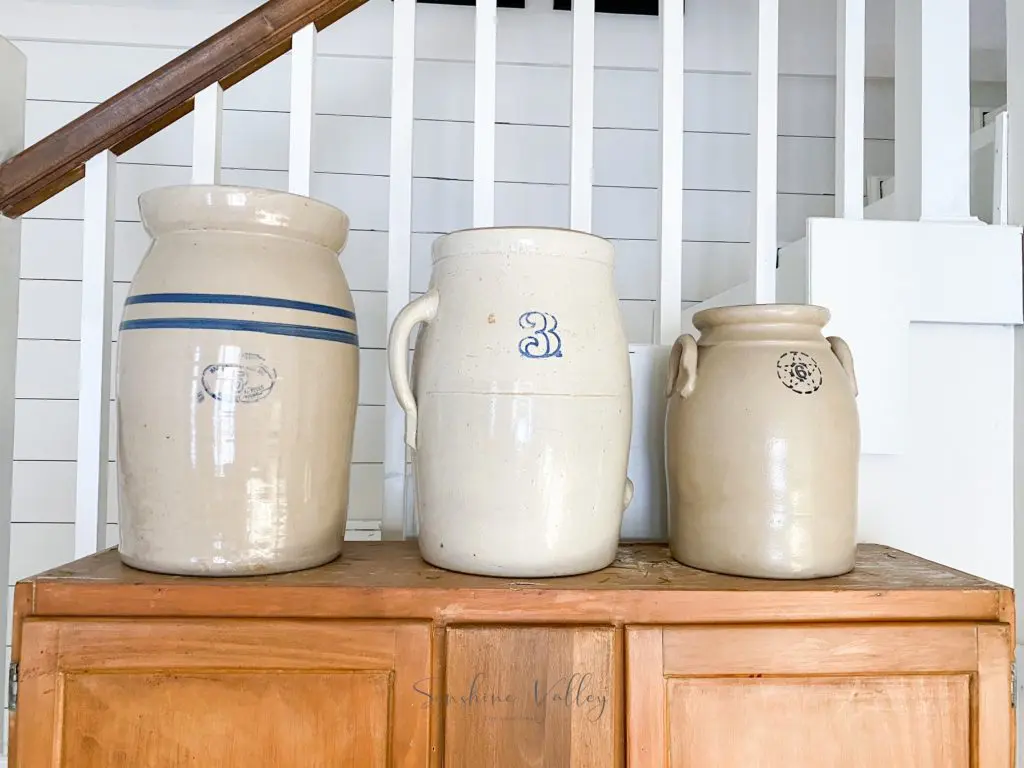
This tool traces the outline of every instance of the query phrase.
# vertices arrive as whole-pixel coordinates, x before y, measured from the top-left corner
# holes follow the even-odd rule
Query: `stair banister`
[[[0,165],[0,213],[9,217],[20,217],[83,177],[85,162],[106,149],[119,156],[193,110],[196,95],[218,82],[225,90],[290,50],[294,34],[311,24],[322,29],[364,4],[367,0],[269,0],[254,11],[34,145]]]

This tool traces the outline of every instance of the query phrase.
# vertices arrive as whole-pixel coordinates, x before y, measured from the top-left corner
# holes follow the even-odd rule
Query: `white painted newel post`
[[[116,157],[108,150],[87,161],[85,171],[82,287],[76,506],[75,515],[75,557],[80,558],[94,553],[105,546],[108,484],[109,440],[109,419],[111,408],[110,372],[111,364],[112,300],[115,220],[116,216]]]
[[[415,54],[416,0],[394,0],[391,121],[389,225],[388,271],[386,307],[387,328],[391,328],[397,316],[411,298],[411,256]],[[398,403],[391,385],[387,386],[385,403],[384,478],[382,539],[400,539],[415,532],[415,516],[407,497],[407,453],[405,441],[405,412]]]

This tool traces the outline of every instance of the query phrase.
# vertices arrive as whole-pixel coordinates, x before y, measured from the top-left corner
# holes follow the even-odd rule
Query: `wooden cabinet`
[[[806,582],[747,580],[699,572],[674,563],[661,545],[626,546],[614,566],[587,576],[528,582],[450,574],[423,564],[412,543],[350,543],[342,560],[308,572],[252,579],[193,579],[141,573],[122,566],[115,552],[102,553],[18,584],[12,648],[18,697],[11,718],[11,768],[165,768],[198,765],[238,768],[273,766],[589,768],[714,766],[718,768],[1012,768],[1014,744],[1011,677],[1013,610],[1010,590],[884,547],[862,546],[856,571],[840,578]]]

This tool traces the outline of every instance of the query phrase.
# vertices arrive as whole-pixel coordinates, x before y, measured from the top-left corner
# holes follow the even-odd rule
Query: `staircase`
[[[657,222],[657,242],[652,245],[653,312],[637,321],[652,342],[632,346],[636,422],[630,471],[638,490],[623,531],[631,538],[658,538],[664,533],[661,457],[662,377],[667,349],[696,310],[718,303],[791,301],[823,303],[834,310],[832,331],[850,339],[857,362],[866,445],[862,469],[862,538],[890,544],[1006,583],[1014,581],[1014,533],[1014,327],[1021,325],[1021,234],[1009,209],[994,225],[936,220],[871,221],[864,207],[864,0],[840,0],[837,6],[835,203],[807,221],[806,238],[779,251],[778,169],[780,26],[778,0],[763,0],[749,7],[756,21],[749,58],[757,104],[751,112],[753,244],[737,249],[749,279],[684,312],[684,227],[695,226],[690,188],[684,188],[684,91],[700,73],[684,73],[684,43],[687,26],[700,23],[702,3],[664,0],[658,26],[659,52],[642,51],[634,68],[657,67],[660,160],[640,214]],[[75,555],[84,556],[108,545],[110,481],[111,319],[117,305],[115,249],[141,251],[146,244],[127,232],[123,215],[135,202],[117,199],[119,158],[194,113],[188,178],[195,183],[236,182],[242,175],[223,165],[224,93],[288,52],[288,171],[281,185],[298,194],[322,196],[317,175],[317,76],[323,74],[324,29],[355,12],[339,29],[370,13],[388,25],[392,52],[386,100],[390,123],[388,178],[369,180],[388,200],[386,221],[363,224],[370,259],[386,263],[385,291],[357,311],[378,315],[386,328],[421,283],[416,255],[433,236],[414,228],[413,185],[413,151],[417,82],[417,20],[426,14],[413,0],[359,1],[272,0],[22,152],[20,132],[0,123],[0,266],[16,276],[19,218],[61,202],[60,192],[76,185],[85,200],[79,356],[64,368],[78,368],[74,508]],[[497,11],[495,0],[479,0],[450,33],[474,53],[472,120],[462,136],[473,148],[468,199],[473,227],[501,223],[496,148],[499,132],[498,24],[517,40],[536,34],[520,11]],[[619,199],[599,192],[594,167],[601,45],[626,43],[603,32],[592,0],[576,0],[565,20],[571,49],[550,54],[571,63],[567,226],[592,231]],[[359,427],[379,468],[364,476],[381,508],[350,523],[350,537],[403,538],[417,532],[404,444],[404,415],[389,392],[361,410]],[[947,43],[938,86],[925,50],[898,59],[897,77],[915,85],[921,112],[968,97],[955,69],[969,70],[968,52],[957,39]],[[9,499],[17,296],[0,297],[0,499]],[[20,58],[12,46],[0,45],[0,115],[18,127],[25,94]],[[8,552],[9,509],[0,504],[0,568]],[[625,237],[619,252],[640,270],[639,248]],[[900,113],[900,131],[925,130],[920,116]],[[943,144],[921,167],[948,168]],[[917,209],[931,188],[917,176]],[[965,12],[954,0],[925,0],[942,4],[949,13]],[[374,371],[381,349],[362,351]],[[438,44],[430,54],[442,66],[447,52]],[[913,52],[913,41],[905,34],[896,43]],[[1016,168],[1010,163],[1003,180],[1006,190]],[[3,280],[2,288],[17,291],[17,279]],[[729,209],[720,218],[740,218],[743,212]],[[901,28],[916,23],[912,7]]]

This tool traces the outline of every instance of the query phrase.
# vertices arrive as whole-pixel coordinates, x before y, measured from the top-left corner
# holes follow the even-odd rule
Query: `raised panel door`
[[[14,737],[14,768],[174,768],[185,765],[214,765],[220,768],[254,768],[258,766],[301,766],[305,768],[423,768],[429,764],[430,710],[414,692],[415,686],[429,685],[431,644],[428,625],[345,622],[216,620],[78,621],[27,621],[23,626],[18,716]]]
[[[1010,697],[1009,631],[1005,625],[936,624],[899,626],[839,625],[755,627],[631,628],[627,630],[628,750],[630,768],[689,768],[703,764],[727,768],[870,768],[895,765],[910,768],[1011,768],[1013,725]]]

